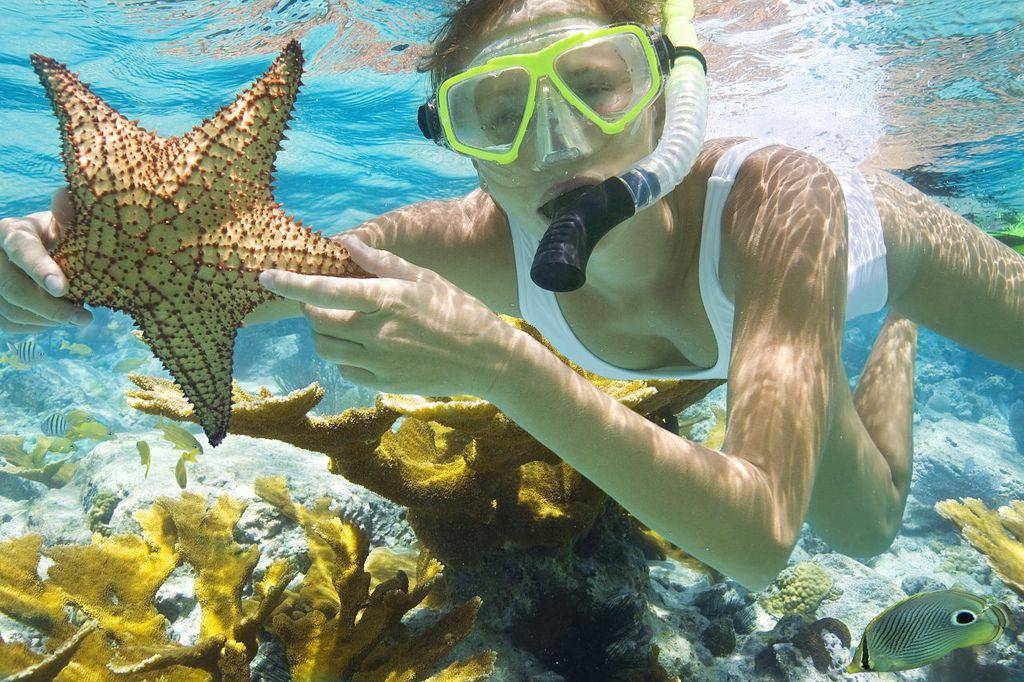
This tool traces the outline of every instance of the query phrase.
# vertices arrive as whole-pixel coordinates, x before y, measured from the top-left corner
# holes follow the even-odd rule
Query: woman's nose
[[[538,171],[555,164],[580,158],[592,152],[585,127],[586,122],[565,99],[546,77],[539,80],[534,120],[535,153],[532,169]]]

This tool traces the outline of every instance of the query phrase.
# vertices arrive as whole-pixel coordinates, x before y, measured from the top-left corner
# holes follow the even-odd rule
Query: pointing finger
[[[285,297],[322,308],[352,310],[367,313],[378,312],[383,306],[383,301],[392,296],[382,293],[382,280],[314,275],[305,275],[288,271],[269,269],[263,271],[259,277],[260,284],[271,291]]]
[[[417,281],[421,279],[424,273],[428,271],[407,261],[392,253],[374,248],[364,243],[354,236],[347,235],[338,238],[340,242],[348,251],[353,261],[365,270],[380,277],[386,277],[411,281]]]

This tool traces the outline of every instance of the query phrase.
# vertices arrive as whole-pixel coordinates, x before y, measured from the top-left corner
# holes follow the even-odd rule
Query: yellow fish
[[[148,361],[148,358],[142,357],[126,357],[120,361],[114,366],[114,370],[120,372],[131,372],[137,369]]]
[[[151,466],[151,453],[150,448],[147,442],[140,440],[136,444],[140,457],[141,464],[145,466],[145,471],[144,478],[148,478],[148,474]]]
[[[708,432],[703,445],[708,448],[714,450],[719,450],[722,446],[724,442],[726,430],[726,413],[720,406],[712,404],[711,409],[714,415],[715,422]]]
[[[75,343],[69,344],[66,340],[62,340],[59,350],[65,350],[70,354],[82,356],[88,356],[93,354],[92,348],[83,343]]]
[[[196,450],[192,450],[187,452],[182,452],[175,467],[175,475],[177,483],[181,489],[185,489],[187,484],[187,473],[185,465],[186,462],[196,462]]]
[[[1013,620],[1006,606],[990,598],[983,598],[959,589],[946,589],[937,591],[919,593],[888,607],[868,623],[846,672],[887,672],[914,669],[934,662],[956,649],[993,642]]]
[[[90,414],[84,410],[78,409],[73,409],[65,413],[65,417],[70,425],[76,425],[91,418]]]
[[[163,431],[163,438],[177,447],[186,451],[195,450],[198,454],[202,454],[203,450],[201,445],[196,439],[194,435],[179,425],[172,422],[167,422],[161,417],[158,427]]]
[[[41,450],[43,453],[48,452],[60,453],[73,452],[77,449],[77,445],[72,441],[66,437],[41,435],[36,438],[36,450]]]
[[[72,425],[68,430],[66,434],[67,438],[75,440],[82,439],[89,439],[99,441],[107,440],[113,438],[113,434],[111,429],[90,417]]]

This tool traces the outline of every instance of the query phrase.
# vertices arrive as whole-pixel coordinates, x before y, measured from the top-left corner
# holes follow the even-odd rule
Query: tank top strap
[[[734,306],[723,290],[719,277],[719,266],[721,254],[723,210],[740,168],[750,155],[766,147],[786,144],[782,139],[751,139],[732,146],[719,158],[708,181],[703,215],[699,261],[699,285],[702,300],[716,339],[718,350],[718,359],[710,372],[722,378],[726,377],[730,358],[734,317]]]

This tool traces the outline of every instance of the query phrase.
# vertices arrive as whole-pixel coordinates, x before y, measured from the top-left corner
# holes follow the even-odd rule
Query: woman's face
[[[538,83],[537,106],[516,160],[508,165],[474,160],[480,183],[516,224],[536,234],[542,233],[551,221],[538,212],[540,205],[582,184],[594,183],[623,172],[651,152],[655,144],[655,106],[650,107],[622,133],[608,136],[569,105],[554,86],[542,77]],[[538,50],[567,35],[566,31],[585,30],[606,26],[610,21],[591,0],[523,0],[491,20],[481,33],[479,41],[471,47],[468,68],[500,55]]]

